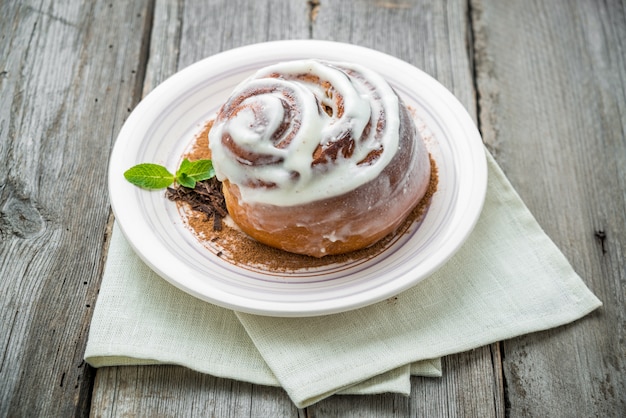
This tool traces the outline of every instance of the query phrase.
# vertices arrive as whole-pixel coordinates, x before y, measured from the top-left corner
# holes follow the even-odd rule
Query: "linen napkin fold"
[[[601,305],[534,219],[488,152],[489,179],[485,206],[474,231],[456,255],[430,277],[394,298],[354,311],[312,318],[275,318],[234,312],[202,302],[177,290],[151,272],[134,254],[118,230],[114,231],[100,293],[92,321],[85,357],[92,366],[165,363],[178,364],[213,375],[269,385],[281,385],[298,407],[307,406],[335,393],[374,393],[393,391],[406,394],[410,392],[409,373],[437,376],[441,373],[439,357],[464,351],[504,339],[561,325],[578,319]]]
[[[116,224],[114,224],[108,256],[95,310],[92,319],[84,360],[94,367],[133,365],[174,364],[219,377],[229,378],[269,386],[280,386],[278,381],[252,342],[233,311],[204,302],[181,291],[158,276],[135,254]],[[441,377],[440,359],[428,359],[409,365],[404,365],[346,388],[341,393],[348,394],[368,394],[394,392],[408,395],[410,391],[410,375]]]

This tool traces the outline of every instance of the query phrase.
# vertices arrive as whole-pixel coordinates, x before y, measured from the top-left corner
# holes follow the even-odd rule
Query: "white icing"
[[[210,144],[214,166],[219,180],[228,180],[239,187],[242,202],[265,203],[281,206],[293,206],[347,193],[377,177],[392,159],[399,147],[399,101],[392,89],[380,75],[359,65],[305,60],[277,64],[262,69],[236,87],[225,107],[238,97],[248,95],[250,91],[272,87],[271,91],[245,98],[238,106],[239,110],[229,118],[217,118],[210,132]],[[313,166],[313,154],[319,144],[326,145],[338,140],[345,131],[351,131],[356,145],[350,158],[344,158],[340,153],[335,161]],[[296,129],[297,133],[283,149],[272,142],[272,135],[282,124],[285,114],[284,103],[294,101],[298,114],[293,114],[287,130]],[[224,136],[230,136],[238,148],[256,155],[270,156],[281,161],[258,165],[238,159],[223,142]],[[293,78],[307,73],[329,82],[343,99],[344,114],[338,118],[336,102],[326,96],[325,89],[320,85]],[[384,112],[386,125],[381,139],[374,138],[380,113]],[[382,148],[382,154],[371,164],[356,165],[366,158],[371,151]],[[333,117],[321,110],[318,103],[333,108]],[[371,118],[372,123],[369,135],[365,137],[363,132]],[[259,187],[258,183],[275,184],[275,187]],[[282,78],[270,77],[274,74],[280,74]]]

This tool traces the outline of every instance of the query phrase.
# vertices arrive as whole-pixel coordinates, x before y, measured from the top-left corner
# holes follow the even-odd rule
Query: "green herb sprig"
[[[181,163],[175,174],[170,173],[164,166],[158,164],[148,163],[144,163],[136,165],[124,172],[124,176],[130,183],[143,188],[152,190],[165,188],[171,185],[175,182],[184,187],[192,189],[195,188],[196,182],[206,180],[213,177],[215,173],[211,160],[204,159],[202,160],[190,161],[185,158]]]

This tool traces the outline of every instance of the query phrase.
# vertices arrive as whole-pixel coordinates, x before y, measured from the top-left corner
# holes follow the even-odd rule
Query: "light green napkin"
[[[207,303],[186,294],[159,277],[139,259],[125,239],[118,227],[114,225],[106,266],[91,326],[85,356],[86,361],[94,367],[123,365],[178,364],[207,374],[265,385],[278,386],[278,381],[254,345],[233,311]],[[410,393],[410,374],[436,377],[441,375],[440,359],[417,362],[408,369],[406,364],[347,389],[344,393],[365,394],[389,392]]]
[[[441,376],[440,356],[464,351],[507,338],[568,323],[585,315],[600,306],[601,302],[589,291],[561,253],[541,229],[489,154],[489,182],[485,206],[475,229],[460,251],[441,270],[396,298],[350,312],[311,318],[277,318],[237,313],[202,302],[181,292],[154,274],[134,254],[118,229],[114,230],[100,293],[92,321],[85,357],[92,366],[165,363],[182,365],[209,374],[261,384],[282,386],[298,407],[307,406],[335,393],[378,393],[391,391],[410,394],[410,374]]]

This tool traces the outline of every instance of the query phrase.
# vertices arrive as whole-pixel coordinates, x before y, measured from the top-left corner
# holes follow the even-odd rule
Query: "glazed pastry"
[[[428,188],[431,172],[429,155],[408,111],[396,93],[380,75],[359,65],[307,60],[282,63],[263,68],[239,85],[219,111],[209,134],[210,149],[217,176],[222,183],[228,211],[235,223],[247,234],[265,244],[291,252],[317,257],[348,252],[369,246],[397,228],[420,201]]]

